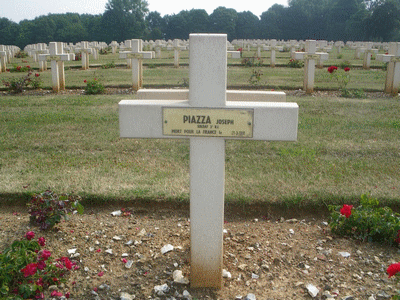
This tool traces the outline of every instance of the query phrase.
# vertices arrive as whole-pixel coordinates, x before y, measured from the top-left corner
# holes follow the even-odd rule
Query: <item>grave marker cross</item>
[[[320,52],[321,53],[316,52],[316,40],[307,40],[305,46],[305,52],[294,52],[293,56],[291,56],[295,59],[305,59],[304,68],[304,80],[303,84],[305,93],[312,93],[314,85],[315,69],[316,60],[321,60],[321,61],[329,59],[329,54]]]
[[[177,68],[179,67],[179,63],[180,53],[181,50],[185,50],[187,48],[185,47],[180,45],[180,41],[179,39],[175,39],[174,42],[174,67]]]
[[[152,51],[147,51],[149,52],[142,51],[143,46],[142,45],[142,40],[134,39],[129,42],[131,42],[131,51],[126,51],[120,52],[120,58],[127,59],[128,61],[128,65],[131,65],[132,71],[132,85],[134,90],[137,91],[142,87],[143,81],[143,66],[142,59],[152,59],[154,55]]]
[[[385,85],[385,93],[397,95],[400,82],[400,42],[391,42],[389,45],[389,54],[378,54],[375,58],[379,61],[387,62],[388,64],[387,69],[387,73]]]
[[[122,100],[119,104],[120,136],[128,138],[190,138],[190,214],[191,258],[190,281],[192,287],[208,287],[221,288],[222,284],[224,202],[225,152],[225,139],[272,140],[295,141],[297,137],[298,107],[297,103],[255,102],[226,102],[227,60],[226,34],[190,34],[189,69],[190,84],[188,100]]]
[[[93,53],[92,48],[89,48],[89,44],[87,41],[83,41],[81,42],[81,46],[80,48],[76,48],[77,51],[81,53],[82,57],[81,56],[82,62],[82,69],[84,70],[88,70],[90,65],[90,59],[89,55]]]
[[[0,73],[2,72],[6,72],[7,58],[7,52],[5,50],[5,46],[1,45],[0,46]]]
[[[70,54],[63,54],[63,47],[61,42],[49,42],[49,50],[50,54],[39,54],[39,61],[50,61],[51,63],[52,83],[53,91],[58,92],[61,90],[65,90],[65,80],[64,65],[64,61],[70,61]]]

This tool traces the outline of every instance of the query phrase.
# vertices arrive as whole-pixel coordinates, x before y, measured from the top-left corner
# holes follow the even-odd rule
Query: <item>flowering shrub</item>
[[[240,52],[240,57],[242,57],[243,52],[243,48],[241,47],[236,50]]]
[[[12,68],[8,70],[11,72],[29,72],[33,69],[28,65],[26,66],[22,66],[14,64]]]
[[[304,62],[300,60],[292,59],[290,59],[288,63],[288,66],[291,68],[302,68],[304,66]]]
[[[8,81],[3,80],[3,84],[12,92],[17,93],[22,93],[24,89],[30,85],[35,89],[40,88],[42,85],[42,81],[40,78],[40,74],[36,73],[32,79],[31,77],[32,73],[30,71],[26,76],[22,77],[19,78],[15,77],[12,78]]]
[[[60,222],[62,217],[67,220],[69,214],[76,210],[78,213],[83,214],[83,207],[78,201],[79,197],[75,197],[68,195],[63,195],[59,196],[54,193],[50,191],[46,191],[45,193],[33,195],[32,199],[27,205],[29,208],[28,212],[30,215],[30,221],[40,226],[40,229],[45,230],[51,228],[56,224]]]
[[[249,80],[249,83],[253,85],[260,83],[261,77],[263,74],[261,69],[258,69],[254,68],[251,73]]]
[[[92,79],[94,80],[84,80],[84,83],[86,83],[85,92],[87,94],[101,94],[103,93],[105,89],[103,84],[96,78]]]
[[[379,207],[379,201],[366,195],[361,195],[360,206],[356,207],[344,204],[342,207],[338,206],[330,206],[331,218],[330,225],[332,232],[340,236],[348,236],[365,241],[374,242],[378,242],[382,244],[395,245],[400,244],[400,214],[393,212],[389,207]]]
[[[388,275],[389,279],[390,278],[394,276],[395,276],[396,281],[399,282],[400,280],[400,263],[394,263],[389,266],[386,271]],[[398,294],[391,297],[393,298],[390,299],[395,300],[400,300],[400,291],[398,291]]]
[[[350,72],[349,74],[350,68],[345,66],[344,70],[338,70],[338,66],[329,66],[327,70],[330,74],[331,80],[334,80],[338,82],[339,88],[342,94],[342,96],[349,96],[349,91],[347,90],[347,86],[350,80]]]
[[[20,51],[13,56],[16,58],[24,58],[28,57],[28,54],[23,51]]]
[[[76,263],[70,261],[67,257],[58,258],[55,264],[51,258],[51,252],[45,249],[41,249],[45,243],[45,239],[42,237],[34,241],[35,233],[31,231],[25,234],[25,239],[14,241],[11,246],[5,249],[0,255],[0,298],[3,299],[44,299],[44,290],[56,283],[63,283],[66,281],[65,276],[70,270],[77,268]],[[62,292],[54,291],[58,296],[62,296]],[[69,293],[66,293],[65,297],[69,298]]]
[[[339,66],[341,69],[350,68],[352,67],[352,65],[349,61],[345,60],[346,61],[341,61],[339,65]]]
[[[76,55],[75,53],[75,61],[81,61],[82,59],[82,54],[81,53],[77,53]]]
[[[115,68],[115,64],[113,60],[112,62],[105,64],[101,66],[103,70],[104,69]]]
[[[241,62],[242,64],[243,65],[247,67],[261,67],[263,63],[263,60],[261,58],[257,57],[245,57],[247,58],[243,58]]]

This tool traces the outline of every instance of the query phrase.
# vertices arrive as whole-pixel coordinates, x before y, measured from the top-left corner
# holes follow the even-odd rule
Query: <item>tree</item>
[[[166,26],[166,22],[165,21],[159,12],[155,11],[153,12],[148,13],[148,14],[145,18],[146,24],[149,30],[152,30],[158,28],[162,31],[164,30]]]
[[[54,21],[48,16],[41,16],[36,18],[32,21],[34,34],[35,35],[31,36],[32,42],[33,43],[48,43],[52,41],[56,40],[56,25]]]
[[[228,9],[224,7],[217,7],[210,16],[210,29],[215,33],[226,33],[228,36],[228,40],[233,40],[236,36],[236,24],[238,17],[236,10],[232,9]]]
[[[10,19],[4,18],[0,18],[0,44],[7,45],[16,45],[16,37],[18,36],[19,28],[18,24],[9,20]]]
[[[203,9],[193,9],[188,12],[188,19],[189,33],[205,33],[210,31],[210,22],[208,13]]]
[[[106,42],[110,42],[113,40],[123,41],[127,39],[142,38],[145,32],[145,17],[148,12],[148,3],[144,0],[108,0],[105,11],[102,18],[102,27],[104,30]]]
[[[376,7],[368,21],[368,31],[369,37],[375,40],[384,41],[390,41],[392,36],[399,30],[400,26],[400,6],[397,1],[393,0],[389,0],[384,3]]]
[[[35,30],[33,23],[33,21],[24,20],[19,23],[19,31],[18,35],[16,39],[16,45],[22,49],[26,46],[26,45],[35,43],[33,38]]]
[[[260,38],[259,31],[259,25],[260,21],[258,17],[251,12],[249,11],[244,11],[246,12],[241,12],[237,14],[238,18],[237,17],[236,30],[236,38],[239,39],[256,39]]]
[[[183,10],[177,14],[172,15],[167,17],[166,38],[167,39],[188,39],[189,37],[190,32],[188,24],[189,23],[188,12],[189,11]]]
[[[358,30],[355,28],[349,27],[349,24],[355,25],[357,24],[361,25],[359,19],[356,23],[356,19],[352,17],[360,11],[359,17],[365,9],[365,5],[361,4],[358,0],[335,0],[331,2],[328,17],[328,26],[329,38],[333,40],[340,40],[345,41],[349,39],[350,33],[348,30],[350,29]]]
[[[287,10],[283,5],[275,4],[269,8],[268,11],[263,12],[260,19],[260,37],[263,39],[274,39],[283,38],[283,33],[285,18],[285,14]]]
[[[328,34],[327,33],[326,25],[327,25],[326,19],[326,15],[328,10],[328,6],[329,0],[289,0],[289,6],[287,16],[289,22],[294,31],[291,33],[296,33],[296,35],[291,35],[290,39],[326,39]]]

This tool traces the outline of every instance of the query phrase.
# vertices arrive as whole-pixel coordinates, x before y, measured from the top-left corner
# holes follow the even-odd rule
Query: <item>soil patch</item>
[[[224,278],[222,290],[206,289],[191,289],[190,285],[175,283],[173,277],[174,270],[181,270],[186,278],[190,279],[190,225],[189,212],[186,206],[174,208],[166,206],[126,207],[132,213],[128,216],[112,216],[111,212],[121,210],[120,205],[86,208],[84,215],[73,215],[70,220],[60,223],[54,231],[42,232],[30,224],[26,206],[7,206],[2,208],[0,215],[0,251],[16,239],[22,238],[28,230],[35,231],[37,237],[42,236],[46,238],[46,249],[50,250],[54,258],[66,256],[77,262],[80,268],[71,273],[66,284],[59,287],[61,291],[71,293],[71,299],[120,299],[121,293],[126,292],[138,299],[185,299],[184,290],[194,299],[243,299],[249,294],[254,294],[257,299],[311,299],[307,286],[312,285],[320,291],[314,299],[326,299],[330,295],[338,300],[351,295],[355,299],[385,299],[368,297],[379,294],[383,297],[396,294],[396,283],[386,275],[386,269],[390,264],[400,260],[397,248],[337,237],[331,234],[326,218],[319,218],[314,214],[303,214],[294,219],[287,219],[288,214],[256,212],[246,216],[230,209],[226,210],[224,230],[224,269],[231,274],[231,278]],[[168,290],[163,297],[156,294],[153,288],[164,284],[168,285]],[[170,243],[175,249],[162,255],[161,248]],[[131,268],[126,268],[123,258],[133,261]],[[68,254],[68,249],[76,249],[76,254]]]

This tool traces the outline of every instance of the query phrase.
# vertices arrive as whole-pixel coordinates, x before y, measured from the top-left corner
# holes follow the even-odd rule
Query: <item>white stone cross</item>
[[[297,103],[257,102],[227,102],[227,75],[226,34],[190,34],[189,67],[190,86],[189,91],[189,100],[122,100],[119,104],[120,136],[127,138],[190,138],[190,216],[191,258],[190,281],[192,287],[207,287],[222,288],[224,203],[225,163],[225,139],[267,140],[295,141],[297,137],[298,107]]]
[[[305,52],[294,52],[292,56],[296,60],[303,59],[305,60],[304,67],[304,77],[303,88],[306,93],[312,93],[314,86],[315,68],[315,64],[317,60],[321,60],[321,61],[329,59],[329,54],[321,52],[316,52],[316,40],[307,40],[305,46]]]
[[[52,83],[52,87],[54,92],[58,92],[65,89],[65,80],[64,65],[64,61],[70,61],[70,54],[63,54],[63,43],[59,42],[49,42],[49,50],[50,54],[39,54],[39,61],[50,61],[51,63]]]
[[[76,48],[77,51],[81,53],[82,57],[82,69],[84,70],[88,70],[89,68],[90,63],[90,59],[89,57],[92,52],[92,48],[89,48],[89,44],[87,41],[83,41],[82,43],[81,41],[81,48]]]
[[[132,67],[132,86],[135,91],[139,90],[143,84],[143,66],[142,59],[151,59],[154,57],[154,53],[151,51],[146,52],[142,50],[142,40],[138,39],[132,39],[131,42],[131,51],[126,51],[120,52],[120,58],[126,59],[130,61],[129,63]]]
[[[370,69],[371,58],[371,54],[373,53],[377,53],[378,51],[378,49],[372,49],[373,43],[371,42],[367,42],[365,48],[363,48],[364,53],[363,64],[363,69],[367,69],[366,70]]]
[[[7,52],[5,51],[5,47],[4,45],[0,45],[0,73],[2,72],[6,72],[7,58]]]
[[[175,39],[174,42],[174,67],[177,68],[179,67],[179,61],[180,51],[186,49],[186,47],[180,45],[180,41],[179,39]]]
[[[390,94],[397,95],[400,82],[400,42],[391,42],[389,45],[389,51],[388,55],[384,54],[380,54],[376,55],[376,60],[386,62],[388,63],[387,69],[387,73],[385,85],[385,92]]]
[[[240,59],[241,57],[241,52],[239,51],[227,51],[227,57],[229,58],[236,59]]]
[[[119,44],[115,41],[112,41],[110,45],[112,48],[112,54],[116,54],[117,49],[118,45]]]
[[[34,54],[35,60],[35,61],[39,61],[39,70],[40,72],[47,71],[47,61],[45,60],[39,60],[39,55],[42,54],[49,54],[49,50],[46,49],[47,45],[42,43],[38,45],[38,49],[36,51],[35,56]]]
[[[273,39],[269,41],[269,46],[265,46],[264,49],[264,50],[269,51],[270,49],[271,53],[271,60],[270,67],[273,68],[275,67],[276,61],[276,50],[280,50],[279,51],[283,50],[283,47],[277,47],[277,43],[276,39]]]

